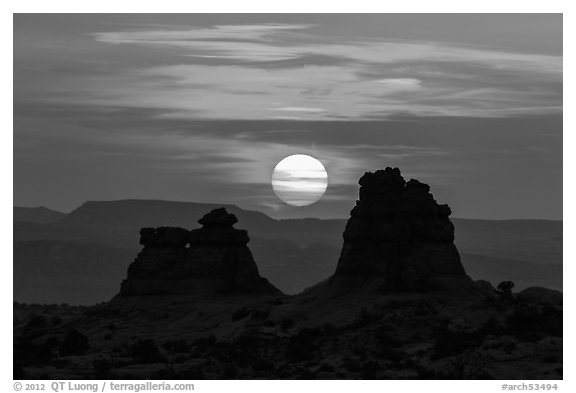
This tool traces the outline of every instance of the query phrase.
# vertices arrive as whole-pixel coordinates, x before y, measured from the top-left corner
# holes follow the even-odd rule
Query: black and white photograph
[[[535,379],[541,390],[556,392],[563,378],[563,14],[557,13],[140,13],[130,13],[13,13],[13,70],[13,149],[12,360],[13,380],[190,381],[217,380],[503,380],[516,384]]]

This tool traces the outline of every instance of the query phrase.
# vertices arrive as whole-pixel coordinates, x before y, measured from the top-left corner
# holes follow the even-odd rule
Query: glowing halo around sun
[[[272,186],[274,191],[279,198],[286,203],[298,207],[310,205],[321,199],[327,189],[328,181],[328,176],[325,168],[320,161],[308,155],[300,154],[291,155],[283,159],[275,166],[272,177]]]

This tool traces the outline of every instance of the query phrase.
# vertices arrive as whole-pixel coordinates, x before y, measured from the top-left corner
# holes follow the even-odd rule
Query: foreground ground
[[[562,306],[531,303],[495,297],[460,299],[433,294],[410,294],[406,293],[330,298],[319,296],[244,296],[228,295],[206,297],[188,296],[118,298],[109,303],[90,307],[14,305],[14,328],[15,378],[80,379],[108,378],[121,379],[443,379],[562,379]]]

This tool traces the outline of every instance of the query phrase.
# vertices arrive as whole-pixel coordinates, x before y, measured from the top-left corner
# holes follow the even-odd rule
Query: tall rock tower
[[[451,211],[447,205],[439,205],[434,199],[429,186],[416,180],[405,181],[398,168],[388,168],[374,172],[366,172],[359,181],[360,186],[359,199],[352,210],[344,234],[344,243],[333,280],[354,278],[367,279],[377,278],[384,289],[395,290],[412,290],[420,288],[431,278],[445,276],[467,278],[454,242],[454,227],[449,218]]]
[[[144,228],[140,231],[140,243],[145,247],[128,269],[127,279],[122,282],[120,295],[126,295],[205,293],[230,293],[234,292],[251,293],[280,293],[280,291],[259,274],[257,266],[247,245],[249,238],[247,232],[232,227],[238,220],[233,214],[229,214],[224,207],[208,213],[198,221],[204,227],[190,231],[185,229],[172,227]]]

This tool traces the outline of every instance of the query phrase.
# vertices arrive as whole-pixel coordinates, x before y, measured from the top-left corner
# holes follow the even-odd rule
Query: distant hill
[[[29,207],[13,207],[13,216],[15,221],[29,222],[42,224],[47,223],[52,223],[57,221],[61,219],[67,215],[64,213],[49,209],[43,206],[31,208]]]
[[[319,242],[326,242],[331,243],[336,239],[341,239],[346,220],[295,219],[283,220],[277,220],[257,211],[245,210],[233,205],[167,201],[157,200],[122,200],[118,201],[90,201],[83,204],[57,223],[55,227],[60,228],[76,228],[84,230],[105,230],[119,232],[129,229],[134,229],[138,230],[143,227],[168,226],[178,226],[190,229],[201,227],[196,221],[210,210],[220,207],[224,207],[238,218],[239,222],[236,227],[242,229],[246,229],[251,237],[272,238],[286,237],[300,245],[306,245]]]
[[[562,265],[563,225],[562,221],[540,220],[485,220],[452,218],[455,229],[455,242],[460,252],[528,262],[538,264]]]
[[[74,210],[57,224],[61,227],[72,227],[95,228],[107,227],[120,228],[136,228],[159,225],[169,225],[185,227],[199,227],[197,220],[210,210],[222,207],[226,207],[230,211],[237,215],[240,222],[246,221],[261,226],[274,225],[275,220],[260,212],[244,210],[232,205],[210,204],[204,203],[182,202],[155,200],[121,200],[117,201],[89,201]]]
[[[321,281],[334,272],[340,252],[346,220],[296,219],[276,220],[262,213],[228,205],[150,200],[112,201],[88,202],[54,223],[14,222],[14,266],[20,275],[15,284],[15,300],[19,301],[60,302],[66,298],[70,304],[86,304],[107,300],[118,291],[121,278],[126,274],[126,266],[133,261],[141,247],[138,243],[140,227],[179,226],[189,229],[198,228],[197,220],[211,209],[223,206],[238,217],[237,229],[247,229],[251,240],[249,244],[261,274],[286,293],[296,293]],[[486,279],[495,284],[503,280],[516,281],[516,289],[537,285],[562,290],[562,222],[541,220],[490,220],[452,219],[455,226],[456,243],[468,274],[475,279]],[[64,288],[62,281],[84,282],[86,273],[95,269],[100,272],[90,280],[92,294],[87,298],[81,285]],[[45,272],[49,263],[49,273],[30,273],[27,280],[25,272]],[[78,263],[89,265],[84,268],[77,267]],[[42,275],[46,276],[41,285],[39,279]],[[50,273],[58,268],[58,274]]]
[[[287,239],[301,247],[319,243],[340,248],[346,219],[325,220],[319,219],[290,219],[276,220],[260,212],[245,210],[232,205],[227,205],[151,200],[123,200],[111,201],[87,202],[61,220],[56,225],[59,229],[74,228],[92,232],[106,230],[109,234],[114,233],[134,239],[137,234],[130,230],[148,226],[179,226],[187,228],[198,228],[197,220],[208,211],[214,208],[224,206],[239,218],[238,228],[247,229],[251,238],[274,239]],[[460,251],[472,254],[494,256],[504,259],[524,260],[539,264],[562,264],[562,222],[545,220],[485,220],[454,218],[456,243]],[[126,241],[134,242],[126,237]]]
[[[120,283],[125,275],[127,267],[134,257],[134,251],[95,244],[72,242],[46,241],[36,241],[24,242],[20,241],[14,243],[14,298],[21,302],[34,303],[50,303],[93,304],[107,300],[118,291]]]
[[[466,270],[467,274],[475,279],[481,279],[489,281],[495,285],[503,281],[512,280],[515,284],[514,290],[521,290],[528,287],[535,286],[541,286],[562,291],[563,268],[561,264],[539,264],[533,263],[523,260],[518,260],[504,259],[493,256],[477,255],[465,253],[461,253],[462,262]]]

